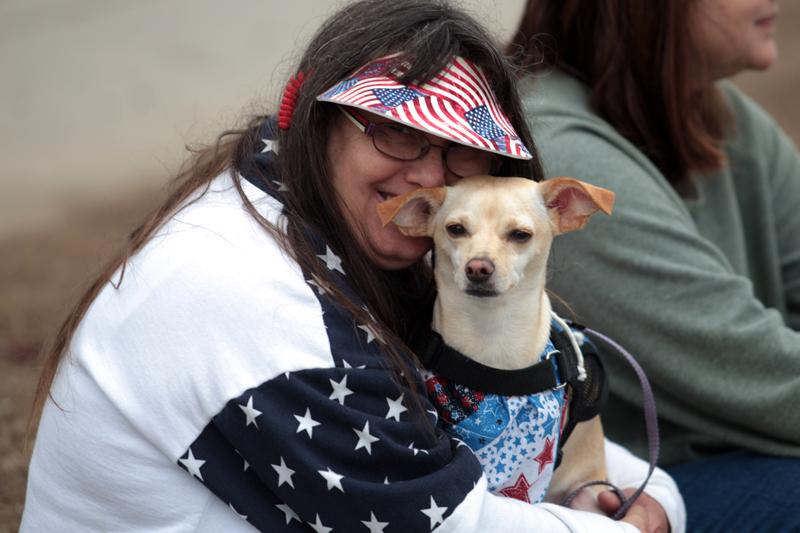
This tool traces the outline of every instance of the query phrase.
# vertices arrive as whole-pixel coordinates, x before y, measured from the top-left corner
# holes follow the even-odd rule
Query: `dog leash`
[[[609,487],[621,501],[621,505],[612,517],[615,521],[623,518],[633,504],[643,492],[656,466],[660,449],[656,407],[652,389],[644,371],[635,359],[620,345],[608,337],[592,329],[585,328],[584,333],[601,340],[606,344],[610,346],[622,356],[634,370],[642,389],[646,431],[648,440],[649,462],[649,468],[648,473],[643,483],[629,498],[625,497],[621,490],[609,482],[599,480],[586,483],[574,490],[564,498],[561,504],[568,507],[582,490],[591,486],[604,485]]]

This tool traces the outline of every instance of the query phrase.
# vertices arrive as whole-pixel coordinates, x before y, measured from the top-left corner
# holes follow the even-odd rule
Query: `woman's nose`
[[[449,172],[444,157],[444,153],[440,147],[436,145],[432,145],[425,156],[412,162],[408,173],[407,180],[422,187],[437,187],[445,185]]]

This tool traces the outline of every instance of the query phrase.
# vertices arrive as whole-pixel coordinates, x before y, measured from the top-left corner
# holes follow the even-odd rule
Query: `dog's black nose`
[[[489,279],[492,275],[495,269],[493,262],[487,258],[474,258],[467,262],[465,268],[465,272],[468,280],[474,283],[482,283]]]

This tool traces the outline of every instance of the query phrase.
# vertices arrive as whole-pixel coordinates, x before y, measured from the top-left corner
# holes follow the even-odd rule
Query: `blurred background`
[[[185,146],[211,142],[220,131],[233,126],[249,113],[271,110],[303,46],[321,21],[341,3],[327,0],[236,0],[232,2],[205,0],[5,0],[0,3],[0,287],[0,533],[17,530],[23,502],[27,456],[25,432],[36,381],[39,349],[90,279],[143,215],[157,204],[186,155]],[[783,2],[777,28],[782,60],[769,73],[740,75],[735,81],[777,118],[797,143],[800,138],[800,2]],[[462,5],[479,16],[501,41],[511,36],[525,0],[465,0]]]

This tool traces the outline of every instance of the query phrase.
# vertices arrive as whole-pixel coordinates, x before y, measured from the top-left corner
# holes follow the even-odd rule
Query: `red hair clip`
[[[278,117],[278,127],[286,131],[290,126],[300,88],[305,78],[304,72],[298,72],[297,75],[289,79],[285,87],[280,106]]]

